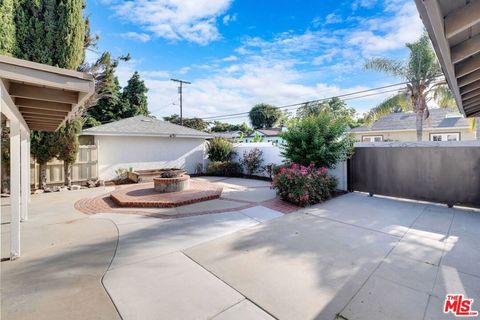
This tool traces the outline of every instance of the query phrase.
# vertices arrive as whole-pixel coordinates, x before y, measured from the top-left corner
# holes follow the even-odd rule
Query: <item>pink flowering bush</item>
[[[313,204],[319,203],[331,197],[336,188],[337,182],[335,178],[328,174],[328,169],[324,167],[316,168],[313,163],[306,167],[298,164],[294,164],[289,167],[282,167],[278,173],[274,177],[272,183],[272,187],[276,189],[277,193],[282,200],[301,206],[305,206]]]

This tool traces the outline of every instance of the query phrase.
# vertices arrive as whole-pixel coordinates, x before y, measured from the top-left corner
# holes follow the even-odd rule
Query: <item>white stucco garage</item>
[[[135,170],[175,167],[186,169],[190,173],[194,173],[197,166],[204,164],[206,139],[212,137],[207,133],[144,116],[136,116],[96,127],[87,129],[82,132],[84,139],[91,135],[98,151],[98,178],[104,180],[110,180],[116,177],[115,169],[132,167]]]

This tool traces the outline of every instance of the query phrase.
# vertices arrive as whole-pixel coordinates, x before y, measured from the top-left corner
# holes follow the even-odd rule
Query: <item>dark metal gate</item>
[[[448,146],[430,143],[413,144],[409,146],[394,144],[387,146],[360,146],[355,148],[355,152],[349,163],[349,190],[366,192],[376,194],[449,204],[447,205],[460,204],[480,207],[480,145],[475,140],[471,143]]]

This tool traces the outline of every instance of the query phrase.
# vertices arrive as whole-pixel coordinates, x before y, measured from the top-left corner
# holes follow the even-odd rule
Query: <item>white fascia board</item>
[[[203,136],[191,135],[179,135],[171,134],[173,135],[161,134],[155,134],[133,133],[123,133],[119,132],[114,133],[108,132],[88,132],[83,131],[80,135],[84,136],[88,135],[97,136],[121,136],[142,137],[150,137],[171,138],[192,138],[203,139],[212,138],[212,136],[208,135]]]
[[[381,130],[361,131],[354,131],[349,133],[356,134],[366,134],[370,133],[373,134],[377,133],[394,132],[416,132],[416,129],[399,129],[395,130]],[[450,130],[465,129],[469,129],[472,127],[468,126],[463,126],[461,127],[448,127],[434,128],[426,127],[428,128],[423,128],[423,131],[439,131]]]

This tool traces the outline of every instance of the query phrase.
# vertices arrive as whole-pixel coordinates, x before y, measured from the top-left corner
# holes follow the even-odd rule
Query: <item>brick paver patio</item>
[[[260,205],[286,214],[294,212],[301,208],[278,199],[272,192],[272,196],[269,200],[261,199],[257,200],[249,198],[242,199],[241,193],[259,189],[267,189],[271,187],[263,181],[258,182],[259,185],[252,185],[245,187],[241,185],[242,181],[251,183],[253,181],[246,179],[240,179],[240,184],[238,179],[230,179],[226,178],[219,180],[210,182],[193,178],[190,185],[194,187],[194,194],[200,195],[206,197],[211,196],[214,191],[223,190],[236,190],[237,198],[232,198],[227,195],[214,195],[211,200],[204,202],[208,209],[198,207],[189,203],[197,202],[186,199],[181,193],[160,194],[153,191],[153,183],[149,183],[117,186],[115,191],[99,196],[92,198],[81,199],[75,203],[75,208],[81,212],[86,214],[109,213],[134,214],[165,219],[170,219],[182,217],[229,212],[233,212],[254,207]],[[179,204],[168,206],[168,201],[172,201],[172,195],[177,197],[178,202],[184,201],[182,208],[186,207],[192,210],[177,212],[175,208],[147,208],[150,203],[157,201],[164,201],[167,205],[164,207],[175,207]],[[223,201],[229,203],[230,208],[217,208],[217,202],[214,201]],[[125,202],[131,202],[125,207],[120,205],[119,202],[112,199],[111,195]],[[224,183],[230,180],[235,181],[239,185],[232,185],[230,181],[227,188]]]
[[[116,190],[110,195],[113,201],[118,205],[122,207],[153,207],[168,208],[191,204],[209,200],[218,199],[222,193],[223,187],[217,184],[205,181],[191,180],[189,189],[177,192],[160,193],[154,190],[154,186],[153,182],[136,184],[127,188]]]

